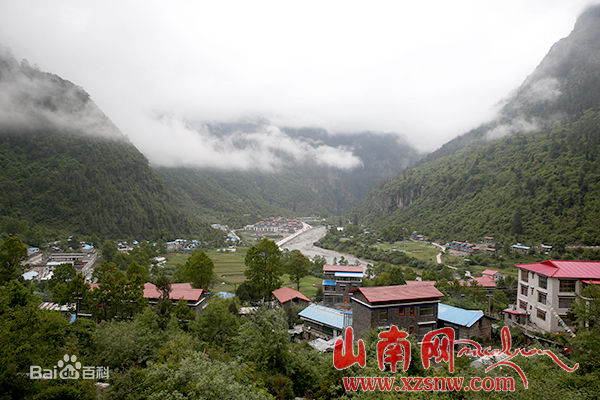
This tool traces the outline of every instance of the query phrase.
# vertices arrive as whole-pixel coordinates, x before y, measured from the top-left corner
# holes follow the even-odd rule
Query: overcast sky
[[[524,80],[557,40],[569,34],[579,13],[592,1],[575,0],[421,1],[227,1],[54,1],[0,0],[0,42],[11,48],[16,58],[26,58],[44,70],[53,72],[83,87],[129,138],[155,163],[171,165],[179,152],[203,151],[203,144],[215,138],[205,136],[192,147],[184,120],[219,122],[261,116],[277,125],[318,126],[334,131],[374,130],[400,133],[421,150],[430,151],[493,116],[498,103]]]

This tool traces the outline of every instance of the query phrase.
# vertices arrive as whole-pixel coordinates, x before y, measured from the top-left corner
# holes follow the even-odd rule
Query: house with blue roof
[[[453,328],[455,332],[455,338],[460,339],[467,339],[480,338],[486,343],[491,342],[492,319],[484,314],[482,310],[468,310],[441,303],[438,306],[437,318],[438,320],[438,328],[449,327]]]
[[[303,338],[309,340],[317,338],[321,338],[326,340],[334,338],[341,335],[345,327],[352,325],[352,311],[343,311],[315,304],[310,304],[298,314],[299,318],[303,321]]]

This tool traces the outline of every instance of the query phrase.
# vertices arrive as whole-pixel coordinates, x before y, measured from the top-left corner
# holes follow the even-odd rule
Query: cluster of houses
[[[290,288],[282,288],[272,292],[283,309],[289,309],[292,304],[300,304],[306,306],[298,315],[303,325],[290,332],[306,340],[319,351],[325,351],[333,348],[335,340],[347,326],[352,326],[354,331],[359,337],[372,328],[388,328],[395,325],[420,339],[430,330],[442,327],[453,327],[458,338],[479,338],[485,342],[489,342],[491,338],[491,319],[481,311],[467,310],[441,303],[444,296],[435,286],[436,281],[408,281],[403,285],[379,287],[362,287],[363,268],[354,266],[324,265],[323,270],[323,305],[315,304],[299,292]],[[497,271],[488,270],[483,279],[484,284],[495,283],[495,279],[500,279],[503,275]]]
[[[94,267],[98,255],[91,245],[84,245],[81,252],[53,252],[49,254],[45,254],[38,248],[28,248],[28,259],[23,261],[23,265],[29,265],[23,275],[24,280],[38,280],[42,281],[51,279],[55,269],[58,265],[65,264],[71,264],[79,274],[83,275],[87,281],[91,281]]]
[[[303,228],[303,223],[300,219],[294,218],[277,217],[271,220],[263,221],[256,222],[255,224],[245,226],[244,230],[253,232],[262,233],[294,233],[299,230]]]
[[[496,248],[480,245],[476,245],[468,242],[452,241],[445,244],[448,249],[451,250],[451,253],[461,253],[457,255],[465,256],[469,254],[475,254],[483,252],[490,254],[496,254]],[[488,243],[488,245],[493,245],[492,243]],[[490,236],[489,238],[493,240]]]

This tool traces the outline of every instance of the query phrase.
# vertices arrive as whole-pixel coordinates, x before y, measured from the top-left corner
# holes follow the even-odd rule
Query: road
[[[316,226],[300,234],[283,245],[282,248],[286,248],[290,250],[299,250],[306,256],[312,259],[315,255],[319,255],[325,257],[328,264],[332,264],[335,257],[339,260],[342,256],[347,260],[349,264],[354,264],[357,260],[364,268],[368,263],[365,261],[348,254],[344,254],[336,251],[324,249],[314,246],[313,243],[317,241],[325,235],[327,231],[325,226]]]

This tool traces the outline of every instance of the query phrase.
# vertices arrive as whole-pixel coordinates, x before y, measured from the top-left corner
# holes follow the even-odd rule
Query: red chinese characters
[[[421,356],[424,369],[428,369],[430,365],[430,360],[432,359],[437,363],[443,361],[448,363],[450,372],[454,372],[454,330],[451,328],[442,328],[428,333],[424,336],[421,347]]]
[[[358,341],[358,355],[355,356],[353,350],[353,330],[351,327],[347,327],[344,335],[344,339],[338,338],[334,346],[333,359],[335,368],[339,370],[347,368],[356,363],[361,367],[365,367],[366,363],[365,347],[362,339]]]
[[[379,333],[380,340],[377,345],[377,353],[379,368],[384,371],[384,364],[390,364],[392,372],[396,372],[396,364],[401,361],[403,371],[407,370],[410,364],[411,354],[410,342],[406,338],[408,337],[408,333],[401,331],[394,325],[389,329],[391,330]]]

